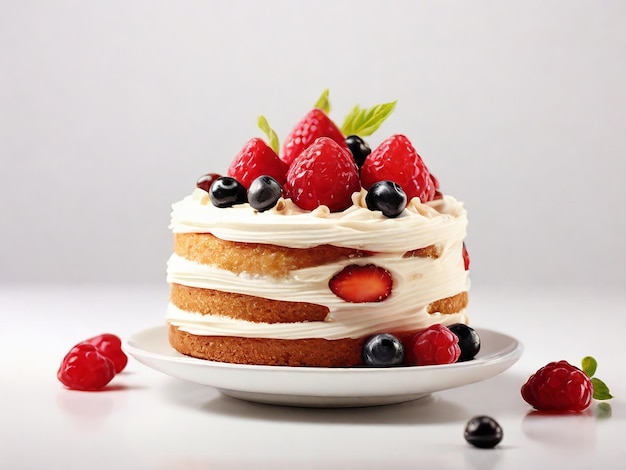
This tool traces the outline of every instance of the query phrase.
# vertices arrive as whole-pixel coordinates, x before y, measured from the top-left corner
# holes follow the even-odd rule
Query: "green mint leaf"
[[[329,91],[327,88],[326,90],[324,90],[322,94],[314,106],[314,107],[323,111],[327,114],[329,114],[330,110]]]
[[[599,379],[594,377],[591,380],[593,387],[593,398],[597,400],[607,400],[613,398],[613,397],[610,393],[608,386],[604,382]]]
[[[594,358],[590,356],[587,356],[582,359],[582,369],[585,374],[590,378],[594,375],[597,369],[597,362]]]
[[[342,133],[347,136],[352,135],[358,135],[362,137],[370,136],[378,129],[391,113],[394,109],[397,101],[380,104],[368,109],[362,108],[358,105],[354,107],[346,117],[341,129]]]
[[[359,105],[355,105],[346,117],[342,126],[341,130],[344,136],[354,135],[353,128],[354,130],[361,114],[362,114],[362,110]]]
[[[268,139],[269,146],[278,154],[279,150],[279,141],[278,137],[276,133],[270,126],[265,116],[261,115],[258,119],[258,127],[264,132]]]

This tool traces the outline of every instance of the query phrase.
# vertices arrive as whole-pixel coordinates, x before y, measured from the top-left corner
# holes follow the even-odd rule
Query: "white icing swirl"
[[[173,206],[170,228],[176,233],[211,233],[221,239],[241,242],[274,244],[295,248],[307,248],[323,244],[380,252],[403,252],[445,241],[460,241],[466,236],[467,216],[462,204],[450,196],[423,204],[417,198],[413,198],[398,218],[387,218],[378,211],[371,211],[359,203],[354,205],[342,212],[330,213],[324,205],[312,212],[301,210],[288,199],[281,202],[279,206],[264,212],[257,212],[247,203],[228,208],[217,208],[211,204],[205,191],[199,189]],[[356,198],[362,197],[363,192],[354,194]]]

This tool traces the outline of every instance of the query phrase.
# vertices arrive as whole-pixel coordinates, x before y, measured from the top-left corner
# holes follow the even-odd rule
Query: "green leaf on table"
[[[610,392],[608,386],[604,382],[599,379],[594,377],[591,380],[593,387],[593,398],[597,400],[607,400],[613,398]]]

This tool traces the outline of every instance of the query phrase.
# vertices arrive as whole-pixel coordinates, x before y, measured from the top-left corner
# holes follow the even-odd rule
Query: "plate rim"
[[[512,336],[485,328],[475,328],[479,335],[497,337],[502,343],[500,347],[485,357],[459,363],[424,366],[403,366],[382,368],[362,367],[350,367],[336,368],[277,366],[224,363],[185,356],[173,349],[167,339],[167,324],[142,330],[130,336],[123,346],[124,350],[144,365],[166,375],[180,380],[214,388],[224,395],[248,401],[275,405],[315,407],[353,407],[387,405],[419,399],[436,392],[459,387],[482,381],[498,375],[508,369],[522,356],[523,344]],[[174,355],[167,355],[155,349],[165,347]],[[142,340],[149,343],[141,348]]]
[[[339,374],[343,375],[347,372],[354,374],[365,374],[369,375],[403,371],[420,371],[475,367],[485,364],[489,365],[493,362],[499,362],[513,356],[517,356],[516,361],[523,352],[523,345],[516,337],[488,328],[474,327],[480,336],[482,332],[497,335],[510,341],[509,346],[486,357],[468,361],[437,365],[378,367],[326,367],[304,366],[281,366],[246,364],[231,363],[207,360],[184,355],[170,347],[177,356],[166,356],[160,353],[147,350],[131,343],[141,335],[145,335],[160,330],[166,330],[168,325],[158,325],[135,332],[123,343],[123,349],[134,357],[137,352],[141,355],[163,361],[231,370],[244,371],[256,371],[271,372],[286,371],[300,373],[310,373]]]

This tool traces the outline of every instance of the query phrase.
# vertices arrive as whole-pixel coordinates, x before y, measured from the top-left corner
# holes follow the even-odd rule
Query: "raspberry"
[[[583,371],[565,361],[561,360],[557,362],[551,362],[534,373],[522,387],[521,392],[523,399],[537,410],[552,411],[569,411],[578,412],[584,410],[590,405],[593,394],[593,386],[591,381]]]
[[[453,363],[457,361],[461,353],[458,341],[458,337],[445,326],[440,324],[435,324],[415,335],[412,339],[409,349],[411,353],[408,361],[417,365],[436,365]]]
[[[74,390],[93,391],[102,389],[112,380],[115,375],[115,367],[112,361],[98,351],[98,350],[93,344],[82,342],[73,347],[64,358],[58,370],[57,375],[58,379],[68,388]]]
[[[86,343],[90,343],[97,348],[99,352],[112,361],[115,367],[115,372],[116,374],[122,371],[125,367],[128,361],[128,358],[121,348],[121,341],[119,337],[113,334],[105,333],[85,340]]]

